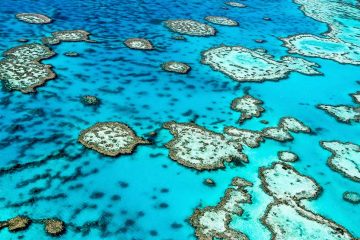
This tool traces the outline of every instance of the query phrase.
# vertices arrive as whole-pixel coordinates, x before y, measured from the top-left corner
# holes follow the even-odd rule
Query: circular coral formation
[[[356,192],[353,192],[347,191],[343,193],[343,198],[344,200],[353,204],[359,204],[360,202],[360,194]]]
[[[96,106],[100,105],[101,102],[100,99],[99,99],[95,96],[85,95],[87,96],[82,96],[81,98],[81,102],[85,105],[96,105]]]
[[[102,122],[97,124],[87,129],[82,131],[78,139],[78,141],[86,147],[108,156],[116,156],[124,154],[131,154],[134,150],[137,145],[142,144],[149,144],[149,142],[137,136],[132,129],[125,124],[117,122]]]
[[[25,216],[18,216],[8,220],[6,224],[7,224],[8,229],[10,232],[14,232],[21,231],[26,229],[30,226],[31,222],[31,219]]]
[[[16,14],[16,18],[21,21],[32,24],[47,24],[52,22],[52,19],[42,14],[32,13],[18,13],[20,14]]]
[[[44,225],[46,233],[50,235],[51,236],[59,236],[63,234],[66,230],[65,223],[62,221],[58,219],[48,219],[44,220]]]
[[[149,40],[142,38],[129,38],[131,39],[127,39],[124,43],[128,48],[139,50],[153,50],[154,48],[152,44]]]
[[[278,155],[279,160],[286,162],[296,162],[298,160],[298,156],[295,154],[291,152],[287,151],[280,151],[279,150]]]
[[[212,36],[216,34],[216,30],[213,27],[203,23],[201,23],[197,21],[186,19],[180,19],[176,20],[168,20],[164,22],[166,27],[167,27],[171,30],[178,33],[193,36]]]
[[[163,127],[169,129],[174,138],[174,139],[167,143],[165,146],[170,150],[169,155],[171,159],[185,166],[199,170],[212,170],[225,167],[224,162],[238,161],[247,162],[247,156],[242,151],[241,144],[227,139],[224,135],[217,133],[211,131],[192,123],[186,123],[166,122]]]
[[[49,48],[43,45],[39,44],[27,44],[17,47],[13,48],[9,50],[4,53],[4,59],[0,61],[0,78],[3,82],[4,87],[9,91],[16,90],[26,93],[34,92],[36,87],[43,85],[47,80],[54,79],[56,76],[54,72],[50,69],[53,66],[40,63],[41,60],[49,58],[55,55]]]
[[[211,23],[226,26],[237,26],[239,25],[238,22],[229,18],[220,16],[208,16],[204,19]]]
[[[191,67],[184,63],[180,62],[171,61],[169,62],[163,63],[161,66],[163,70],[170,72],[173,72],[183,74],[187,74],[191,69]]]

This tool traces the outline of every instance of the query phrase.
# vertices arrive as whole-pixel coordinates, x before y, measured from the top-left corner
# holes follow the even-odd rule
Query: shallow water
[[[35,218],[56,217],[78,226],[93,222],[84,234],[68,229],[61,239],[195,239],[193,227],[187,222],[195,207],[216,205],[234,176],[239,176],[255,184],[251,191],[253,203],[244,206],[244,215],[234,219],[233,225],[252,239],[270,239],[270,231],[259,222],[271,198],[261,190],[258,168],[276,162],[278,150],[292,150],[301,160],[292,165],[302,174],[313,177],[323,189],[320,197],[305,204],[310,209],[342,225],[356,237],[360,237],[360,208],[342,200],[343,191],[360,192],[360,185],[331,170],[325,163],[331,154],[319,145],[320,140],[335,140],[360,144],[360,123],[344,124],[315,107],[318,103],[354,105],[349,94],[359,90],[360,70],[358,66],[316,58],[300,57],[319,64],[322,75],[313,77],[291,72],[288,78],[277,82],[239,83],[201,63],[201,52],[221,44],[243,46],[249,48],[264,48],[277,59],[287,54],[287,50],[278,38],[303,33],[319,35],[327,30],[327,26],[304,15],[296,4],[289,0],[272,1],[256,0],[246,1],[247,8],[226,8],[222,1],[183,0],[179,1],[157,0],[132,1],[106,0],[81,0],[25,1],[1,0],[0,5],[0,52],[19,45],[18,38],[25,38],[33,42],[40,42],[41,38],[59,30],[83,29],[91,33],[91,38],[99,43],[76,42],[59,44],[51,48],[58,55],[42,62],[52,65],[58,77],[37,88],[37,94],[0,91],[0,136],[1,142],[0,221],[22,214]],[[168,157],[168,150],[163,145],[173,137],[162,128],[153,145],[139,146],[133,155],[110,158],[83,147],[77,140],[80,131],[102,121],[117,121],[127,123],[141,136],[159,129],[166,121],[188,122],[192,121],[213,131],[222,132],[223,126],[238,126],[239,113],[230,110],[231,101],[247,92],[263,101],[266,110],[261,117],[247,121],[240,126],[248,129],[261,129],[265,127],[259,120],[269,120],[268,126],[275,126],[280,118],[286,116],[296,117],[314,130],[314,135],[293,134],[295,141],[284,143],[268,140],[258,148],[244,150],[249,156],[249,163],[243,166],[227,165],[225,169],[200,173],[177,163]],[[226,16],[239,22],[239,27],[214,26],[219,31],[215,37],[186,37],[186,42],[172,39],[173,33],[163,26],[162,20],[188,18],[202,22],[207,15]],[[12,233],[5,229],[0,231],[0,239],[48,239],[41,226],[32,224],[27,231]],[[53,23],[45,25],[28,24],[17,20],[14,15],[21,12],[35,12],[44,14],[54,19]],[[128,49],[123,44],[124,40],[132,37],[143,37],[152,41],[157,50],[147,52]],[[163,71],[159,66],[166,61],[182,61],[193,67],[189,74],[183,75]],[[81,95],[95,95],[101,99],[102,104],[96,108],[83,105],[80,100]],[[210,176],[218,185],[212,188],[201,183]],[[33,163],[11,172],[5,169],[16,164]],[[69,51],[77,51],[81,57],[71,58],[63,55]],[[91,195],[97,192],[103,193],[99,199]],[[265,43],[256,43],[254,39],[265,39]],[[113,195],[119,195],[122,199],[112,200]],[[262,17],[270,17],[273,21],[264,21]],[[35,187],[43,190],[34,193]],[[58,151],[62,153],[48,158]],[[358,24],[350,20],[348,24]]]

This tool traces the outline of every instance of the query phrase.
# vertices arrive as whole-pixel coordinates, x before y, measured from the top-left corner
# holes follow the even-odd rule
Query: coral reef
[[[332,169],[353,180],[353,181],[360,182],[360,146],[355,144],[349,143],[344,143],[337,141],[323,141],[319,143],[323,148],[331,152],[333,154],[329,158],[327,162],[328,166]]]
[[[3,82],[3,86],[9,91],[16,90],[26,93],[35,92],[35,88],[42,85],[47,81],[56,77],[55,73],[51,69],[51,65],[42,64],[41,60],[47,59],[55,55],[55,53],[45,46],[40,44],[26,44],[10,49],[3,54],[5,58],[0,61],[0,78]]]
[[[94,150],[105,155],[112,156],[116,156],[124,154],[131,154],[134,150],[137,145],[142,144],[148,144],[148,141],[138,137],[130,127],[125,124],[116,122],[100,122],[89,128],[81,132],[78,141],[86,147]]]
[[[234,80],[241,82],[261,82],[269,80],[275,81],[286,78],[288,77],[289,73],[294,71],[308,75],[315,75],[320,74],[315,68],[319,66],[316,63],[310,62],[300,58],[296,58],[289,56],[285,56],[279,61],[274,60],[273,56],[267,54],[258,50],[253,50],[239,46],[220,46],[204,51],[202,54],[202,63],[210,66],[213,70],[222,72]]]
[[[16,18],[21,21],[32,24],[47,24],[52,22],[52,19],[42,14],[32,13],[18,13],[20,14],[16,14]]]
[[[169,28],[171,30],[180,34],[183,34],[193,36],[212,36],[216,34],[216,30],[213,27],[203,23],[201,23],[197,21],[186,19],[179,19],[177,20],[168,20],[164,22],[165,26]]]
[[[247,162],[247,158],[245,154],[243,154],[241,144],[226,139],[224,135],[210,131],[193,123],[184,123],[168,122],[163,125],[164,128],[169,130],[174,137],[175,138],[165,145],[170,150],[169,154],[170,158],[183,165],[198,170],[212,170],[224,167],[224,162],[238,161]]]

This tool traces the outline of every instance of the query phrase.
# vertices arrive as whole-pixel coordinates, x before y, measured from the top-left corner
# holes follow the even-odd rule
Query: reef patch
[[[226,2],[225,4],[229,6],[241,8],[243,8],[247,7],[245,4],[237,2],[229,1],[231,2]]]
[[[280,160],[284,162],[294,162],[298,161],[298,157],[295,153],[288,151],[279,151],[278,154],[279,161]]]
[[[42,64],[40,60],[48,59],[55,55],[55,54],[52,50],[45,46],[40,44],[26,44],[11,49],[7,51],[2,55],[6,58],[0,61],[0,79],[2,80],[4,88],[10,91],[15,90],[25,93],[35,92],[35,88],[42,85],[47,81],[56,78],[56,74],[51,70],[52,65]]]
[[[214,24],[226,26],[238,26],[239,24],[238,22],[229,18],[221,16],[209,16],[205,17],[205,20]]]
[[[294,2],[301,5],[301,10],[308,16],[318,21],[326,23],[330,29],[322,35],[325,37],[318,37],[314,35],[306,34],[301,34],[282,39],[284,43],[284,46],[288,48],[290,53],[294,53],[312,57],[317,57],[325,59],[330,59],[341,63],[359,65],[360,63],[360,45],[353,26],[345,23],[350,20],[354,21],[354,25],[359,24],[359,20],[358,18],[360,11],[355,3],[350,2],[345,4],[343,1],[336,0],[332,1],[320,0],[311,1],[301,0],[294,0]]]
[[[338,106],[331,105],[320,104],[316,106],[318,107],[316,108],[323,110],[330,115],[336,118],[337,121],[345,123],[358,122],[360,122],[360,107],[355,107],[343,105],[336,105]]]
[[[101,102],[100,99],[95,96],[87,95],[81,97],[81,102],[85,105],[89,105],[96,106],[100,105]]]
[[[353,204],[359,204],[360,202],[360,194],[356,192],[347,191],[343,193],[343,198],[344,200]]]
[[[186,19],[179,19],[175,20],[168,20],[164,22],[165,26],[174,32],[181,34],[183,34],[193,36],[213,36],[217,33],[216,32],[215,28],[206,24],[197,21]]]
[[[225,135],[233,141],[235,141],[243,145],[245,145],[251,148],[254,148],[259,147],[261,142],[264,142],[264,139],[261,133],[262,132],[236,128],[234,127],[229,126],[224,128],[224,131]]]
[[[170,72],[178,73],[183,74],[187,74],[191,69],[192,68],[188,65],[184,63],[180,62],[171,61],[169,62],[163,63],[161,66],[163,70]]]
[[[44,222],[45,232],[51,236],[59,236],[63,234],[65,232],[66,228],[65,229],[65,224],[62,220],[58,219],[47,219],[42,222]]]
[[[46,15],[35,13],[18,13],[20,14],[16,14],[16,18],[21,21],[32,24],[47,24],[52,22],[52,19],[46,16]]]
[[[323,141],[319,143],[323,148],[331,152],[332,154],[328,159],[327,163],[330,168],[338,172],[348,178],[352,179],[353,181],[360,182],[360,146],[352,143],[344,143],[337,141]]]
[[[235,111],[240,112],[241,114],[239,121],[241,123],[248,119],[250,119],[254,117],[260,117],[261,113],[266,110],[261,106],[263,103],[262,101],[249,95],[245,95],[245,96],[237,98],[234,99],[231,104],[231,109]]]
[[[149,40],[142,38],[131,38],[124,41],[124,43],[127,47],[131,49],[142,50],[152,50],[154,49],[153,45]]]
[[[350,240],[355,238],[343,227],[309,210],[302,206],[300,200],[308,200],[317,198],[321,192],[321,188],[312,178],[303,175],[298,172],[291,166],[284,163],[273,163],[271,167],[267,168],[260,168],[259,175],[261,179],[263,189],[266,193],[274,198],[273,202],[268,205],[265,213],[261,220],[264,225],[268,227],[272,234],[272,239],[325,239]]]
[[[241,232],[232,228],[230,225],[231,220],[233,216],[241,216],[244,210],[240,207],[244,204],[252,204],[251,196],[245,188],[252,187],[252,183],[240,178],[236,177],[232,181],[231,185],[225,192],[224,196],[216,206],[206,207],[202,209],[196,209],[190,219],[190,223],[195,229],[195,235],[199,240],[220,239],[227,239],[248,240],[247,236]]]
[[[62,31],[53,32],[51,36],[42,38],[42,42],[47,45],[54,45],[59,44],[62,42],[83,42],[81,41],[88,42],[95,42],[89,39],[89,37],[90,33],[84,30],[66,30]]]
[[[124,154],[131,154],[134,150],[137,145],[142,144],[149,144],[149,141],[138,137],[130,127],[123,123],[115,122],[100,122],[89,128],[81,132],[78,141],[86,147],[108,156],[113,156],[113,157]]]
[[[210,66],[213,70],[221,72],[238,82],[261,82],[269,80],[274,81],[287,78],[290,73],[294,71],[308,75],[317,75],[321,73],[315,69],[319,66],[315,63],[299,58],[288,56],[282,57],[280,61],[276,61],[273,56],[258,50],[253,50],[239,46],[223,46],[212,48],[203,52],[201,61],[202,63]]]
[[[247,156],[243,153],[241,144],[235,142],[227,139],[224,135],[205,129],[205,128],[192,123],[184,123],[168,122],[163,125],[164,128],[169,130],[174,137],[175,138],[165,145],[169,150],[169,155],[171,159],[187,167],[193,168],[197,170],[212,170],[224,167],[224,163],[235,161],[247,162]]]

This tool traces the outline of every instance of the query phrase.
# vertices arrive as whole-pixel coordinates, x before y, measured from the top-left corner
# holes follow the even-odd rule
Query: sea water
[[[0,91],[0,140],[0,169],[6,169],[17,164],[32,163],[15,171],[2,171],[0,182],[0,221],[24,214],[37,219],[55,217],[82,229],[82,233],[69,229],[58,239],[195,239],[194,230],[188,222],[195,208],[216,205],[234,176],[239,176],[255,184],[251,191],[253,203],[243,206],[244,214],[234,220],[234,225],[251,239],[270,239],[270,231],[259,222],[272,198],[263,192],[258,175],[259,167],[268,166],[277,159],[277,151],[290,150],[296,153],[300,160],[293,165],[300,173],[314,178],[324,190],[319,198],[305,203],[308,208],[344,226],[356,237],[360,237],[360,208],[342,200],[343,191],[360,191],[360,185],[331,170],[326,164],[329,152],[320,147],[319,142],[334,140],[359,144],[360,125],[340,123],[315,107],[318,103],[335,104],[353,104],[349,94],[359,90],[360,68],[317,58],[304,58],[320,65],[321,76],[307,76],[292,72],[288,78],[277,82],[251,83],[239,83],[201,63],[201,51],[223,44],[265,49],[277,59],[288,54],[279,38],[302,33],[319,35],[327,31],[327,26],[304,15],[297,5],[290,0],[267,1],[263,0],[250,0],[243,2],[247,8],[225,8],[224,1],[176,0],[55,0],[51,1],[39,0],[1,0],[0,5],[0,52],[19,45],[18,38],[25,38],[32,42],[40,42],[41,38],[59,30],[83,29],[91,33],[91,38],[99,43],[63,43],[52,47],[57,56],[42,62],[52,65],[58,77],[37,88],[37,94]],[[260,118],[244,122],[240,127],[250,129],[263,129],[260,119],[270,121],[269,126],[275,126],[280,118],[286,116],[296,117],[316,131],[314,135],[294,134],[294,141],[282,144],[268,139],[259,149],[246,149],[250,162],[242,166],[227,165],[225,169],[201,172],[182,166],[168,157],[168,150],[163,145],[173,137],[166,131],[160,128],[166,121],[193,122],[219,133],[226,126],[240,126],[237,122],[240,114],[229,109],[231,101],[247,92],[263,101],[266,110]],[[153,145],[139,146],[134,154],[112,158],[84,148],[77,140],[80,131],[102,121],[117,121],[127,123],[141,136],[152,131],[161,130]],[[186,37],[186,41],[178,41],[171,38],[174,34],[161,24],[164,20],[185,18],[201,21],[208,15],[226,16],[239,22],[239,27],[215,26],[219,33],[212,37]],[[11,233],[5,229],[0,231],[0,239],[52,239],[44,233],[41,225],[32,224],[25,232]],[[32,12],[44,14],[54,19],[53,23],[45,25],[29,24],[16,20],[15,13]],[[157,51],[135,51],[124,47],[123,40],[134,37],[150,39]],[[192,70],[187,76],[165,72],[159,67],[165,61],[181,61],[190,65]],[[84,106],[79,100],[82,95],[94,95],[102,100],[98,108]],[[212,189],[202,183],[205,178],[212,178],[217,184]],[[63,55],[69,51],[77,51],[81,57],[71,58]],[[48,157],[58,151],[65,152],[57,157]],[[255,43],[255,39],[265,39],[265,43]],[[111,200],[114,195],[121,196],[118,201]],[[264,21],[262,17],[270,17],[272,21]],[[99,198],[91,197],[101,192]],[[34,194],[36,188],[43,189]]]

